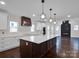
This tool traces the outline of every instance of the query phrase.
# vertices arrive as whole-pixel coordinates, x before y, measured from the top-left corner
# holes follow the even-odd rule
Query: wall
[[[8,21],[7,25],[7,29],[5,30],[0,30],[0,34],[2,34],[2,32],[5,32],[5,34],[12,34],[14,33],[10,32],[10,27],[9,22],[12,21],[18,22],[19,26],[18,28],[18,32],[14,34],[21,33],[19,34],[30,32],[30,27],[22,26],[21,25],[21,17],[12,15],[8,15],[7,18],[7,23]]]
[[[10,29],[9,29],[9,21],[15,21],[19,23],[18,32],[17,33],[23,34],[22,33],[31,33],[31,27],[25,27],[25,26],[22,26],[20,25],[21,24],[21,18],[17,16],[12,15],[8,16],[8,28],[6,30],[0,30],[0,34],[2,34],[3,31],[6,33],[7,33],[7,34],[10,33],[10,34],[13,34],[13,33],[10,33],[10,31],[9,31]],[[61,36],[61,23],[62,23],[62,20],[57,20],[57,24],[54,24],[52,23],[52,24],[48,24],[48,26],[45,25],[43,25],[47,27],[49,26],[50,27],[50,32],[51,34],[55,34],[56,36]],[[79,26],[79,23],[78,23],[79,22],[79,18],[73,18],[73,19],[70,19],[70,23],[71,23],[71,37],[79,37],[79,30],[76,30],[76,31],[74,30],[74,25],[78,25]],[[33,32],[38,32],[38,31],[42,33],[42,27],[39,26],[42,26],[43,24],[40,24],[40,23],[38,24],[38,22],[33,21],[34,19],[32,21],[32,23],[35,27]],[[57,28],[57,27],[59,27]],[[40,28],[39,27],[40,27]],[[48,31],[48,30],[47,31]]]
[[[18,22],[19,26],[18,29],[18,33],[21,32],[22,33],[23,32],[24,33],[30,31],[30,27],[22,26],[21,25],[21,17],[16,16],[12,15],[10,15],[8,21],[13,21]],[[9,29],[8,28],[8,30],[9,30]]]
[[[79,28],[78,26],[78,30],[74,30],[74,26],[77,25],[79,26],[79,18],[75,18],[70,20],[71,26],[71,37],[79,37]]]

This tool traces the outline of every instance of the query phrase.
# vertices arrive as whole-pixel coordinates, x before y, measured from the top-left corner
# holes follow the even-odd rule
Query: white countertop
[[[50,35],[52,36],[46,35],[33,35],[31,36],[27,36],[21,37],[19,38],[30,42],[31,42],[39,44],[48,40],[55,37],[55,35]]]
[[[47,34],[45,35],[37,33],[11,33],[7,34],[2,34],[1,33],[0,38],[6,38],[15,37],[13,38],[17,37],[18,39],[22,39],[27,41],[39,44],[48,40],[57,36],[53,35],[55,34],[49,35]]]
[[[22,32],[20,33],[12,33],[0,34],[0,38],[4,38],[11,37],[18,37],[27,36],[31,36],[42,35],[38,33],[26,33]]]

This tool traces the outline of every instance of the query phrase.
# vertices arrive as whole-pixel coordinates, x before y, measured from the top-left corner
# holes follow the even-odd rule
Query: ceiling
[[[12,14],[19,16],[24,16],[31,17],[32,19],[33,15],[32,17],[33,13],[37,15],[36,16],[40,15],[42,10],[41,9],[42,7],[41,0],[2,0],[6,2],[6,5],[5,6],[1,6],[0,4],[0,9],[3,9],[7,11]],[[49,15],[49,9],[52,8],[53,9],[52,12],[52,17],[54,12],[55,13],[58,14],[55,16],[60,17],[64,18],[68,16],[66,15],[71,15],[71,18],[75,18],[79,17],[79,0],[45,0],[44,9],[44,11],[48,17]]]

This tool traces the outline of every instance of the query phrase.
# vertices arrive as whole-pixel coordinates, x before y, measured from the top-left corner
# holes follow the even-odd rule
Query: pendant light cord
[[[50,19],[52,16],[51,11],[52,13],[52,8],[48,9],[50,10]]]
[[[42,3],[42,13],[44,13],[44,3]]]
[[[44,13],[44,2],[46,1],[42,0],[42,13]]]
[[[54,13],[54,18],[56,21],[56,13]]]

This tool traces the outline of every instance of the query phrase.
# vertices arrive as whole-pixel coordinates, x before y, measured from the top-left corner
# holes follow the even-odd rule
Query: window
[[[10,21],[10,32],[17,32],[18,30],[18,22],[12,21]]]
[[[32,32],[36,31],[35,30],[35,24],[32,24],[31,31]]]
[[[76,30],[78,30],[78,25],[74,25],[74,30],[78,31]]]

